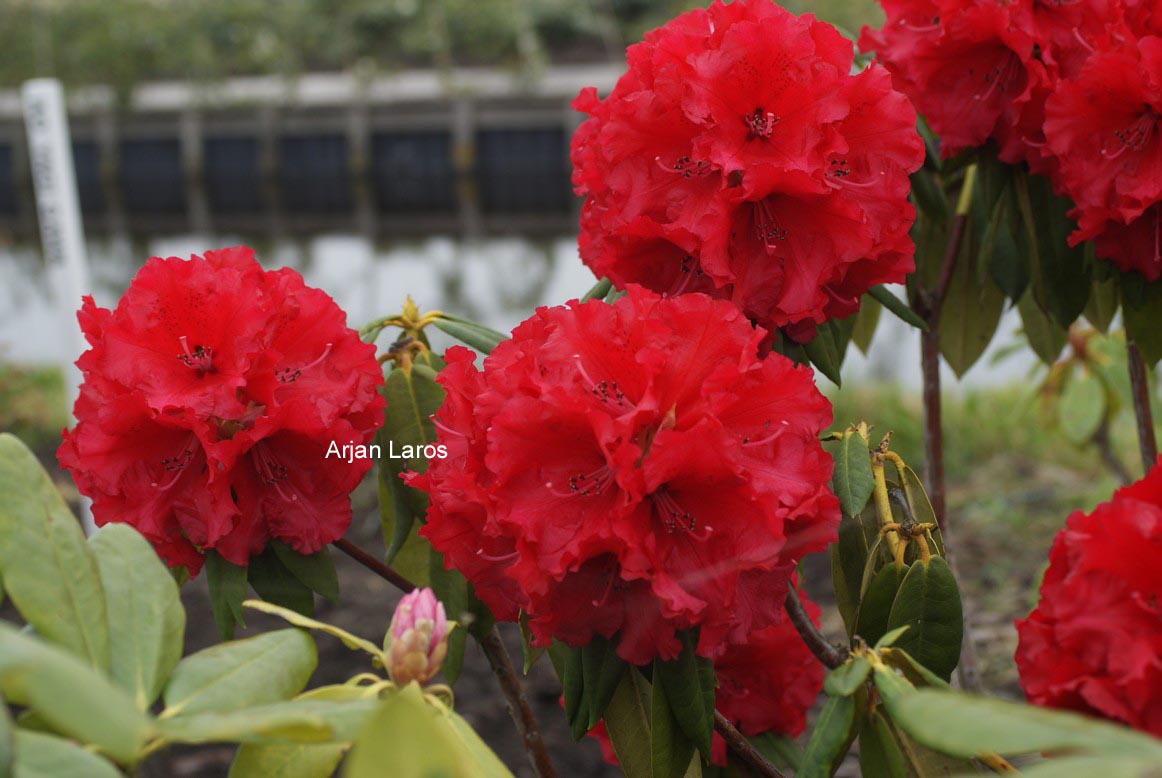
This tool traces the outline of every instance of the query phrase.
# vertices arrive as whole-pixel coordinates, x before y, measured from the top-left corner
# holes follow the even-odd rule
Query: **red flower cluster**
[[[810,339],[818,323],[855,313],[861,295],[876,283],[901,282],[913,268],[913,246],[907,235],[915,214],[907,200],[910,174],[923,162],[923,145],[915,130],[915,113],[905,97],[892,89],[888,73],[877,65],[852,76],[853,48],[835,29],[808,16],[796,17],[769,0],[739,0],[726,6],[717,0],[710,7],[683,14],[627,50],[629,69],[603,102],[590,87],[573,104],[591,116],[573,137],[574,185],[586,198],[581,217],[580,255],[597,276],[608,276],[617,286],[637,282],[665,295],[695,290],[733,301],[748,317],[769,330],[780,328],[799,341]]]
[[[480,372],[467,349],[451,348],[439,379],[448,394],[437,420],[438,438],[449,455],[408,480],[431,495],[427,523],[421,532],[444,555],[446,566],[462,571],[499,619],[514,620],[523,609],[539,646],[555,638],[574,646],[617,633],[619,655],[637,665],[678,655],[677,631],[700,627],[699,653],[708,656],[724,641],[735,641],[782,619],[781,607],[791,569],[804,554],[824,548],[835,535],[839,506],[826,487],[832,464],[817,438],[831,418],[829,403],[813,385],[811,372],[780,356],[756,357],[765,332],[754,328],[734,306],[697,293],[666,299],[633,285],[613,306],[597,301],[540,309],[487,357]]]
[[[125,522],[140,530],[168,563],[198,573],[207,550],[214,549],[232,563],[244,565],[274,537],[303,554],[312,553],[341,536],[351,520],[350,493],[372,462],[326,456],[331,444],[367,444],[383,420],[382,376],[371,345],[362,343],[332,299],[320,290],[309,288],[294,270],[263,271],[248,248],[231,248],[187,260],[150,258],[113,311],[100,308],[87,296],[78,318],[91,347],[77,360],[85,378],[75,409],[78,425],[65,435],[57,456],[84,494],[92,498],[96,523]]]
[[[825,673],[824,668],[812,654],[788,620],[752,633],[743,643],[726,645],[713,663],[719,684],[716,692],[716,708],[741,731],[749,737],[771,732],[795,738],[805,730],[807,713],[821,690]],[[588,733],[600,743],[604,759],[611,764],[618,764],[603,721]],[[721,767],[727,764],[726,742],[715,732],[712,742],[712,762]],[[820,608],[800,591],[799,596],[812,620],[818,625]]]
[[[881,0],[888,18],[881,30],[863,29],[859,45],[875,52],[940,137],[944,157],[993,141],[997,144],[1002,162],[1027,163],[1033,172],[1049,176],[1058,192],[1073,199],[1078,207],[1070,213],[1081,225],[1070,237],[1072,244],[1094,239],[1098,255],[1156,281],[1162,272],[1162,10],[1153,0]]]
[[[1096,507],[1092,513],[1074,512],[1054,541],[1037,608],[1017,625],[1020,640],[1016,655],[1022,686],[1031,702],[1103,716],[1162,737],[1162,458],[1143,479],[1114,493],[1112,500]]]

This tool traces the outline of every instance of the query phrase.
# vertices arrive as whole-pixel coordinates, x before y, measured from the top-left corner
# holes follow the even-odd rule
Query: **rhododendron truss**
[[[573,104],[591,116],[575,133],[572,150],[575,190],[586,198],[581,215],[580,252],[589,268],[620,286],[636,282],[667,296],[693,290],[733,301],[749,318],[770,331],[780,328],[797,342],[811,340],[818,324],[857,312],[860,297],[876,284],[901,282],[913,268],[913,246],[907,235],[915,213],[908,202],[909,176],[925,158],[913,108],[879,65],[852,75],[853,46],[833,28],[807,15],[798,18],[768,0],[741,0],[727,5],[719,2],[676,18],[627,50],[628,70],[604,101],[589,88]]]
[[[92,498],[95,523],[126,522],[140,531],[168,563],[197,574],[209,550],[243,567],[274,538],[308,555],[343,535],[351,519],[350,494],[372,462],[325,457],[329,446],[367,444],[383,420],[382,376],[371,345],[361,342],[334,301],[322,291],[308,287],[294,270],[263,271],[248,248],[230,248],[185,260],[152,258],[140,270],[114,310],[103,309],[87,297],[78,319],[91,346],[77,362],[85,377],[75,409],[77,427],[66,433],[57,455],[84,495]]]
[[[765,334],[728,303],[695,293],[667,299],[631,284],[627,295],[612,305],[597,301],[540,309],[476,367],[471,351],[451,348],[440,381],[448,396],[437,416],[438,439],[450,454],[410,481],[430,494],[430,508],[422,534],[443,554],[447,565],[463,572],[498,618],[513,620],[524,610],[537,644],[546,646],[553,637],[575,647],[616,634],[618,655],[635,664],[679,655],[678,631],[700,628],[697,652],[705,656],[779,620],[791,570],[804,554],[822,549],[834,536],[839,516],[836,498],[826,488],[832,465],[817,436],[830,422],[830,403],[815,389],[810,371],[778,355],[757,358]]]
[[[1142,480],[1116,491],[1110,501],[1098,505],[1091,513],[1074,512],[1054,541],[1036,609],[1026,619],[1016,622],[1020,639],[1016,655],[1021,684],[1031,702],[1101,716],[1162,737],[1162,459]]]

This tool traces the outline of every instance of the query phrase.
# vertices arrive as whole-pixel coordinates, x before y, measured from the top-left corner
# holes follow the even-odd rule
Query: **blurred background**
[[[55,298],[44,271],[19,93],[23,80],[45,76],[60,78],[68,91],[72,143],[94,297],[112,306],[144,259],[246,243],[270,266],[291,266],[336,298],[354,325],[398,310],[409,293],[423,309],[438,308],[507,330],[534,308],[581,295],[595,280],[577,258],[575,224],[579,204],[569,188],[568,138],[581,119],[568,104],[584,85],[608,91],[623,69],[625,45],[697,2],[682,0],[3,0],[0,11],[0,430],[14,432],[35,448],[49,469],[68,413],[59,366],[75,359],[72,311],[79,302]],[[1110,493],[1123,473],[1139,476],[1127,404],[1106,397],[1097,411],[1103,434],[1070,434],[1052,383],[1021,339],[1018,316],[1009,311],[984,357],[960,381],[946,371],[946,451],[952,533],[987,690],[1016,697],[1013,618],[1028,612],[1052,536],[1071,509],[1091,507]],[[845,388],[825,387],[836,403],[836,424],[865,419],[895,433],[894,447],[913,463],[922,463],[917,336],[898,321],[884,315],[865,355],[853,347],[844,368]],[[457,687],[458,707],[518,774],[529,772],[482,655],[470,651],[467,670]],[[386,627],[396,594],[339,558],[344,591],[340,606],[321,602],[318,615],[376,640]],[[592,743],[572,744],[555,707],[559,688],[547,666],[538,666],[528,681],[562,775],[611,775]],[[883,18],[873,0],[786,0],[791,11],[814,13],[851,35]],[[144,773],[161,776],[224,776],[232,750],[210,747],[163,756]],[[191,616],[187,639],[190,651],[215,641],[203,581],[183,588]],[[359,490],[352,538],[381,553],[374,489]],[[320,684],[358,672],[347,650],[320,640]],[[826,559],[810,560],[807,579],[820,600],[830,599]],[[840,634],[838,616],[825,606],[825,629]],[[77,498],[68,476],[58,473],[62,492]]]

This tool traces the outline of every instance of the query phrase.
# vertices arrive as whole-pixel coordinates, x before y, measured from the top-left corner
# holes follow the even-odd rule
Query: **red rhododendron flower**
[[[1076,79],[1061,81],[1047,103],[1045,129],[1049,149],[1057,158],[1056,184],[1075,201],[1077,208],[1071,212],[1080,226],[1070,237],[1071,243],[1094,239],[1098,256],[1111,260],[1124,270],[1137,270],[1152,282],[1162,277],[1162,36],[1148,36],[1138,40],[1120,39],[1089,57]]]
[[[214,549],[231,562],[244,566],[273,537],[308,555],[341,536],[351,520],[350,494],[372,462],[326,455],[333,441],[337,446],[367,444],[383,420],[382,376],[371,345],[362,343],[332,299],[320,290],[309,288],[293,270],[263,271],[248,248],[231,248],[186,260],[153,258],[143,266],[114,310],[101,309],[87,296],[78,318],[91,347],[77,362],[85,377],[76,406],[77,427],[65,435],[57,457],[92,503],[95,523],[126,522],[142,532],[169,564],[199,572],[205,551]]]
[[[1020,640],[1016,655],[1022,686],[1031,702],[1106,717],[1162,737],[1162,458],[1142,480],[1116,491],[1111,500],[1096,507],[1091,513],[1074,512],[1056,538],[1050,552],[1050,565],[1042,582],[1039,604],[1027,619],[1016,622]]]
[[[907,199],[910,175],[923,161],[923,145],[915,130],[915,113],[905,97],[892,89],[889,74],[877,65],[852,76],[852,44],[810,15],[796,17],[768,0],[740,0],[683,14],[627,50],[628,70],[603,102],[592,88],[582,92],[573,105],[591,116],[576,132],[572,146],[575,191],[586,197],[581,219],[580,255],[597,276],[607,276],[619,286],[637,282],[665,295],[695,290],[732,301],[768,331],[781,328],[798,340],[810,339],[819,323],[856,312],[860,296],[875,284],[901,281],[913,268],[913,246],[907,235],[915,214]]]
[[[699,653],[709,656],[723,640],[738,640],[779,620],[788,577],[797,560],[835,537],[838,503],[826,488],[832,465],[817,438],[830,421],[830,405],[814,386],[811,372],[775,354],[762,361],[756,356],[764,336],[731,304],[696,294],[667,299],[634,285],[612,306],[599,301],[539,309],[476,368],[470,350],[451,348],[439,379],[448,396],[437,417],[438,438],[449,457],[432,461],[426,474],[408,479],[431,495],[427,523],[421,531],[445,557],[445,564],[463,572],[499,619],[513,620],[524,609],[537,644],[545,645],[554,637],[574,646],[617,633],[619,655],[636,664],[679,654],[677,631],[700,627]]]
[[[716,708],[741,731],[749,737],[771,732],[795,738],[805,730],[807,713],[821,690],[825,674],[824,668],[809,650],[789,620],[752,633],[744,642],[725,646],[714,662],[718,685],[716,692]],[[588,733],[600,743],[603,758],[611,764],[618,764],[603,721]],[[726,742],[715,732],[712,741],[712,762],[721,767],[727,764]],[[799,596],[812,620],[818,625],[820,608],[800,591]]]

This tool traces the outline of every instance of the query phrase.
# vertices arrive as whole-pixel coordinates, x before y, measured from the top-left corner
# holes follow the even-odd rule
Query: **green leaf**
[[[861,307],[855,316],[852,334],[852,340],[862,353],[866,356],[880,319],[883,307],[873,296],[865,295],[861,300]]]
[[[580,711],[573,730],[574,738],[579,741],[601,718],[628,664],[616,654],[616,639],[609,639],[596,636],[581,649],[583,696],[585,709]]]
[[[1023,228],[1018,208],[1013,196],[1005,196],[995,206],[989,228],[990,234],[986,234],[984,241],[986,247],[991,245],[991,251],[983,251],[983,264],[995,284],[1012,300],[1019,300],[1028,288],[1032,274],[1031,260],[1027,253],[1021,250],[1015,237],[1018,230]]]
[[[386,459],[377,463],[377,479],[382,533],[387,547],[385,560],[399,573],[418,586],[430,585],[430,545],[418,535],[422,517],[408,502],[407,493],[414,490],[404,484],[399,477],[403,470],[403,463],[398,460]],[[381,445],[388,446],[384,437]],[[382,428],[379,434],[383,436]]]
[[[119,762],[130,764],[137,759],[139,751],[153,731],[151,720],[137,708],[130,697],[98,671],[73,654],[27,635],[6,622],[0,622],[0,690],[8,700],[19,700],[61,734],[95,746]]]
[[[935,514],[920,478],[910,467],[905,466],[899,474],[902,489],[914,521],[922,524],[927,523],[938,525],[940,521]],[[939,554],[943,555],[944,551],[943,545],[938,528],[934,533],[936,549]]]
[[[696,745],[705,758],[709,759],[714,722],[716,678],[712,661],[696,655],[697,634],[689,629],[679,635],[684,647],[676,660],[655,662],[654,685],[663,685],[675,717],[686,736]]]
[[[663,662],[656,660],[654,664],[654,681],[652,685],[651,706],[651,732],[652,774],[653,778],[682,778],[694,754],[696,748],[675,716],[673,701],[668,699],[666,693],[666,684],[659,681],[660,669]]]
[[[852,695],[860,688],[867,678],[871,670],[870,662],[864,657],[856,656],[829,672],[825,679],[823,690],[830,696],[835,697]]]
[[[602,299],[611,291],[613,287],[611,282],[607,277],[603,277],[579,299],[583,303],[595,299]]]
[[[888,648],[894,645],[904,633],[908,630],[908,626],[902,626],[889,631],[882,635],[874,644],[874,648],[878,650]]]
[[[303,688],[317,665],[317,654],[314,640],[305,632],[298,629],[284,629],[241,640],[220,644],[188,656],[178,664],[164,692],[165,709],[163,717],[204,712],[226,712],[291,698]]]
[[[941,688],[949,688],[948,682],[933,673],[915,660],[905,651],[888,645],[886,639],[890,636],[885,636],[884,645],[877,645],[882,661],[890,667],[899,670],[912,685],[917,687],[930,686]]]
[[[985,351],[995,332],[1004,307],[1005,295],[994,283],[980,279],[970,245],[972,241],[966,239],[942,308],[940,317],[941,353],[957,376],[963,376]]]
[[[14,778],[110,778],[121,778],[123,774],[107,760],[66,739],[34,732],[18,730],[15,737],[16,759],[12,773],[4,772]]]
[[[919,742],[944,753],[967,758],[990,752],[1004,755],[1062,750],[1113,756],[1139,756],[1152,758],[1162,764],[1162,741],[1123,727],[1085,716],[937,689],[920,689],[895,698],[889,709],[894,721]]]
[[[1140,757],[1120,757],[1109,755],[1059,758],[1021,768],[1021,774],[1029,778],[1092,778],[1097,775],[1106,778],[1153,778],[1157,776],[1158,762],[1157,758]]]
[[[346,762],[343,774],[346,778],[383,778],[386,769],[392,775],[422,778],[491,778],[512,775],[499,760],[454,712],[437,709],[426,701],[418,684],[409,684],[402,689],[387,696],[359,735]]]
[[[14,734],[15,730],[11,715],[4,696],[0,693],[0,775],[11,775],[14,756]]]
[[[845,431],[840,439],[826,446],[834,461],[832,484],[835,494],[839,498],[842,511],[846,516],[856,516],[865,508],[874,490],[875,481],[871,466],[867,437],[859,430],[853,428]]]
[[[311,743],[349,740],[358,732],[379,706],[375,698],[339,702],[319,700],[291,700],[258,705],[228,712],[211,712],[180,715],[160,721],[161,736],[168,742],[195,744],[213,742],[259,743],[277,743],[289,741]]]
[[[231,765],[228,778],[269,778],[276,775],[280,778],[331,778],[350,747],[350,743],[295,744],[243,744],[239,749]]]
[[[1017,306],[1022,320],[1024,334],[1030,346],[1044,364],[1052,365],[1059,357],[1068,337],[1067,331],[1042,311],[1035,300],[1033,293],[1029,292],[1020,301]]]
[[[518,620],[522,645],[523,663],[523,674],[527,676],[535,663],[547,650],[543,647],[533,646],[533,637],[528,622],[528,615],[522,611],[519,615]]]
[[[772,763],[779,768],[784,767],[795,772],[799,770],[802,762],[803,752],[795,740],[783,734],[768,732],[747,739]]]
[[[649,778],[653,775],[652,766],[652,728],[650,716],[652,691],[651,686],[634,667],[624,674],[605,713],[604,721],[615,753],[626,778]]]
[[[158,696],[182,654],[186,617],[177,586],[151,545],[135,529],[123,524],[108,524],[91,538],[89,543],[95,554],[105,596],[109,630],[111,678],[132,695],[139,710],[146,712]]]
[[[1033,287],[1039,304],[1061,327],[1068,327],[1085,309],[1092,287],[1092,262],[1088,261],[1084,246],[1069,247],[1067,237],[1073,230],[1073,224],[1066,214],[1072,205],[1070,201],[1055,194],[1048,179],[1038,176],[1018,175],[1015,190],[1026,229],[1018,233],[1018,246],[1022,246],[1034,259]]]
[[[854,326],[854,319],[850,317],[845,320],[831,320],[818,326],[816,336],[803,346],[806,354],[814,366],[837,386],[841,386],[841,368]]]
[[[909,325],[925,332],[929,329],[927,324],[902,300],[889,291],[886,286],[881,285],[870,288],[869,294],[890,312]]]
[[[1100,278],[1095,272],[1094,284],[1089,301],[1084,312],[1085,317],[1090,324],[1102,333],[1107,333],[1120,304],[1120,292],[1118,280],[1115,276]]]
[[[1059,412],[1059,426],[1070,441],[1078,445],[1084,444],[1091,440],[1107,414],[1106,392],[1099,378],[1083,366],[1078,366],[1073,371],[1060,397]]]
[[[579,740],[585,731],[583,726],[577,722],[587,723],[588,706],[585,697],[582,656],[581,648],[574,648],[554,640],[547,651],[562,686],[563,703],[566,721],[575,740]]]
[[[246,598],[247,582],[247,568],[233,564],[221,556],[217,551],[209,550],[205,556],[205,570],[214,620],[221,640],[228,640],[233,637],[236,626],[244,626],[241,603]]]
[[[308,555],[299,553],[281,541],[274,540],[269,543],[280,562],[298,580],[314,592],[333,602],[337,602],[339,595],[339,584],[336,569],[328,545],[316,552]]]
[[[889,630],[904,626],[910,627],[896,642],[896,647],[905,651],[923,665],[944,679],[948,679],[958,663],[963,635],[963,615],[958,585],[946,561],[939,557],[931,557],[927,564],[920,562],[912,565],[901,583],[890,613],[887,626]]]
[[[880,778],[907,778],[908,774],[905,764],[904,756],[901,752],[889,725],[878,709],[871,712],[863,723],[859,737],[860,766],[862,775]]]
[[[1126,332],[1136,343],[1146,364],[1152,365],[1162,359],[1162,328],[1158,324],[1162,319],[1162,280],[1146,284],[1138,273],[1123,273],[1122,278],[1123,300],[1122,310]]]
[[[506,340],[509,336],[474,322],[446,314],[432,322],[440,330],[485,355],[489,354],[500,342]]]
[[[430,551],[430,583],[434,593],[445,608],[448,619],[457,621],[461,626],[465,626],[465,620],[474,618],[469,609],[468,583],[459,571],[445,569],[442,555],[433,547]],[[466,629],[453,629],[448,636],[447,651],[442,668],[443,675],[448,684],[455,684],[461,672],[468,633]]]
[[[945,221],[948,217],[948,203],[935,175],[926,168],[922,168],[911,175],[911,189],[913,197],[918,208],[925,216],[935,221]]]
[[[898,569],[894,563],[885,564],[873,577],[860,604],[856,633],[870,645],[876,644],[887,632],[893,606],[901,585],[910,569],[907,564]]]
[[[4,432],[0,437],[0,551],[0,571],[6,591],[25,620],[46,641],[64,647],[95,667],[105,671],[109,666],[109,641],[104,594],[95,558],[87,544],[80,526],[33,453],[15,436]]]
[[[251,557],[247,572],[248,581],[256,593],[265,600],[308,616],[314,613],[314,595],[311,589],[297,578],[281,561],[273,549],[268,547],[261,554]]]
[[[868,557],[869,544],[877,538],[874,518],[866,519],[860,514],[855,516],[842,516],[838,531],[838,540],[829,547],[833,587],[836,594],[837,606],[843,619],[848,637],[853,636],[856,630],[856,621],[861,595],[862,576]]]
[[[383,651],[377,646],[369,641],[354,635],[338,627],[305,616],[293,610],[262,601],[248,600],[243,603],[245,607],[281,617],[293,626],[322,632],[337,638],[347,647],[353,650],[360,650],[386,663]]]
[[[855,735],[858,719],[855,697],[850,696],[828,697],[819,716],[805,750],[800,771],[797,778],[829,778],[846,754]]]

